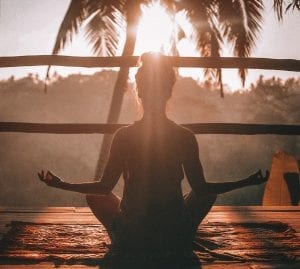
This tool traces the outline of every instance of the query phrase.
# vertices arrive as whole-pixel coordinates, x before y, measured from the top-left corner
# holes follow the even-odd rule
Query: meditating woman
[[[112,242],[112,246],[122,250],[188,251],[192,249],[192,244],[197,228],[209,211],[214,203],[218,194],[224,193],[239,188],[262,183],[267,180],[268,175],[263,176],[260,170],[245,179],[233,182],[219,183],[210,183],[206,182],[199,156],[198,146],[195,136],[190,130],[178,125],[166,117],[165,111],[167,102],[172,94],[172,89],[176,79],[174,70],[167,57],[149,54],[144,54],[141,59],[142,65],[138,70],[136,76],[137,91],[143,107],[143,117],[129,126],[119,129],[114,136],[107,165],[100,181],[76,184],[66,182],[49,171],[45,174],[43,170],[38,174],[39,178],[49,186],[85,194],[89,206],[96,217],[106,227]],[[112,191],[119,179],[123,173],[124,187],[122,199],[115,195]],[[192,190],[186,195],[182,194],[181,183],[185,173]]]

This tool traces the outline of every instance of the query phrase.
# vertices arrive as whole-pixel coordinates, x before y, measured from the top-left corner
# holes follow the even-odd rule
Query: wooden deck
[[[71,207],[54,207],[38,208],[20,207],[16,208],[4,207],[0,207],[0,239],[6,231],[10,228],[6,226],[12,221],[21,221],[39,223],[80,224],[99,224],[88,208],[84,207],[79,208]],[[228,223],[237,222],[241,223],[275,221],[280,221],[288,224],[295,230],[298,237],[300,238],[300,206],[284,206],[278,207],[274,206],[264,207],[260,206],[242,207],[220,206],[215,206],[203,222],[223,222]],[[265,269],[270,268],[300,268],[300,261],[296,264],[261,263],[237,263],[227,262],[215,263],[202,263],[202,268],[212,269],[231,268]],[[55,265],[51,263],[38,263],[40,264],[20,265],[0,265],[1,269],[5,268],[9,269],[14,268],[55,268]],[[100,267],[81,265],[75,265],[71,266],[62,265],[58,268],[98,268]]]

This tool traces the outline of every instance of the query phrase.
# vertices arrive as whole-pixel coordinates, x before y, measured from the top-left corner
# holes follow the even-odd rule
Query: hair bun
[[[171,64],[169,58],[164,55],[160,53],[152,52],[146,52],[148,53],[143,53],[140,58],[140,60],[143,66],[154,65],[158,65],[165,66],[167,65],[171,67]]]
[[[152,88],[153,92],[157,88],[160,92],[163,87],[164,89],[162,92],[168,96],[170,96],[171,91],[176,79],[176,75],[172,65],[172,63],[169,57],[158,53],[153,53],[149,52],[141,55],[140,60],[141,65],[138,70],[136,74],[136,80],[138,88]],[[160,87],[157,87],[157,83],[159,83]]]

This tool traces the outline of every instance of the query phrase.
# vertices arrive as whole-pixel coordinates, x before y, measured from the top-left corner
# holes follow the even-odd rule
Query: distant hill
[[[52,206],[57,205],[84,206],[85,202],[82,195],[48,188],[39,182],[36,175],[38,170],[49,168],[67,180],[79,182],[87,181],[93,178],[103,135],[68,135],[0,133],[0,206]],[[268,79],[260,78],[255,85],[251,85],[251,91],[232,93],[227,93],[224,99],[220,98],[215,86],[210,80],[200,84],[190,78],[179,77],[174,89],[173,96],[168,106],[168,116],[178,123],[215,122],[300,124],[300,112],[298,107],[300,102],[300,80],[291,78],[285,81],[276,78]],[[71,75],[65,79],[56,75],[45,94],[43,81],[31,74],[24,78],[16,80],[14,78],[0,81],[0,121],[48,122],[59,123],[105,123],[116,75],[115,71],[103,71],[92,75]],[[300,159],[300,137],[267,135],[248,136],[232,135],[198,135],[200,155],[208,181],[217,181],[236,180],[247,176],[260,168],[265,169],[269,168],[272,155],[277,149],[282,149]],[[263,186],[256,186],[224,194],[218,198],[218,204],[247,205],[260,204]],[[125,94],[120,123],[130,123],[139,118],[141,112],[131,88]],[[121,195],[122,179],[116,187],[116,192]],[[189,189],[187,182],[183,181],[184,190]]]

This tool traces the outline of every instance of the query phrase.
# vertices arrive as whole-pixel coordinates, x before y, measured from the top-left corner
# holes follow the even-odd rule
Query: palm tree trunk
[[[107,123],[117,123],[120,115],[124,94],[127,87],[127,83],[129,72],[129,67],[121,67],[119,71],[117,79],[114,88],[110,106],[108,115],[107,119]],[[134,16],[134,18],[127,18],[126,41],[123,49],[122,56],[129,56],[133,55],[135,47],[137,31],[137,26],[138,16]],[[109,134],[105,134],[103,138],[102,144],[99,157],[97,163],[95,175],[95,180],[99,180],[103,173],[107,160],[113,135]]]

